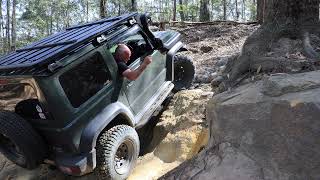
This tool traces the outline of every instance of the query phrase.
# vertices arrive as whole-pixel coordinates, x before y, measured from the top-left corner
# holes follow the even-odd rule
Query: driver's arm
[[[128,69],[123,72],[122,75],[128,79],[131,80],[136,80],[146,68],[152,61],[151,57],[150,56],[146,56],[142,64],[135,70]]]

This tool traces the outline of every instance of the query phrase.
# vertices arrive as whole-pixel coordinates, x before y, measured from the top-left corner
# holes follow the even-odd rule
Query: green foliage
[[[18,6],[16,7],[17,17],[17,38],[16,45],[18,48],[24,45],[42,38],[76,24],[88,22],[99,19],[99,0],[18,0]],[[154,21],[170,21],[173,16],[173,0],[158,0],[160,1],[145,0],[137,1],[139,12],[151,12]],[[181,20],[181,14],[184,16],[186,21],[195,21],[199,20],[200,8],[200,0],[182,0],[182,4],[181,6],[178,0],[176,10],[177,16],[177,20]],[[106,13],[107,17],[115,16],[121,14],[130,12],[131,8],[131,0],[106,0]],[[208,0],[209,4],[208,5],[210,12],[210,20],[219,20],[223,18],[223,0]],[[256,16],[256,5],[254,0],[245,0],[246,9],[245,19],[255,20]],[[228,19],[233,20],[235,12],[235,0],[227,0],[227,13]],[[6,27],[6,0],[2,2],[2,27]],[[3,48],[7,38],[5,34],[5,28],[1,28],[2,32],[0,34],[0,48]],[[238,0],[239,11],[241,10],[242,0]]]

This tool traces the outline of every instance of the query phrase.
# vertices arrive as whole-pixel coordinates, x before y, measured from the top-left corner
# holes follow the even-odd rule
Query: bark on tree
[[[51,3],[50,19],[50,34],[54,33],[53,32],[53,18],[55,11],[55,7],[56,7],[54,2]]]
[[[236,17],[236,22],[239,18],[239,14],[238,7],[238,0],[236,0],[235,3]]]
[[[223,0],[223,20],[227,20],[227,15],[226,14],[227,8],[227,4],[226,0]]]
[[[11,46],[10,30],[10,0],[7,0],[7,18],[6,22],[7,20],[6,25],[6,50],[9,51]]]
[[[65,11],[66,17],[66,21],[65,28],[71,27],[70,26],[70,17],[69,12],[70,4],[70,0],[67,1],[67,6]]]
[[[175,21],[176,21],[176,0],[173,0],[173,16],[172,20]]]
[[[210,17],[209,6],[209,0],[201,0],[200,3],[200,15],[199,19],[201,22],[206,21],[210,21]]]
[[[183,8],[185,9],[183,9],[185,20],[186,21],[190,19],[190,12],[188,10],[188,4],[190,0],[183,0],[184,5]],[[194,20],[193,14],[191,14],[192,18],[191,16],[192,20]],[[198,17],[197,15],[195,16]],[[199,13],[195,13],[197,14]]]
[[[265,6],[265,1],[267,0],[257,0],[257,20],[259,24],[262,24],[264,22]]]
[[[179,0],[179,3],[180,7],[179,12],[181,20],[181,21],[185,21],[185,16],[182,8],[183,6],[183,1],[181,0]]]
[[[135,0],[131,0],[131,8],[132,6],[131,11],[133,12],[137,11],[137,1]]]
[[[106,17],[106,0],[100,0],[100,7],[99,5],[100,9],[100,17],[101,19]]]
[[[87,0],[86,3],[86,22],[89,22],[89,0]]]
[[[121,2],[119,2],[118,5],[118,16],[122,15],[121,14]]]
[[[2,0],[0,3],[0,11],[1,9],[0,14],[0,31],[1,45],[1,51],[0,52],[2,53],[5,47],[4,46],[4,38],[3,40],[4,35],[3,32],[4,34],[3,30],[4,32],[3,21],[2,6]]]
[[[16,48],[16,4],[17,4],[16,0],[13,0],[12,3],[13,3],[12,6],[12,29],[11,33],[12,39],[11,51],[14,51]]]
[[[275,45],[281,38],[285,38],[293,40],[300,40],[301,44],[298,44],[302,50],[303,56],[305,56],[310,63],[320,60],[319,52],[313,47],[316,45],[311,42],[310,37],[314,39],[319,39],[320,34],[319,15],[319,0],[293,0],[289,1],[285,0],[267,0],[266,3],[265,20],[262,26],[258,30],[248,37],[244,45],[240,56],[236,59],[228,64],[224,73],[227,84],[225,83],[228,87],[232,86],[233,82],[247,72],[255,72],[258,68],[264,71],[274,71],[278,72],[282,69],[278,69],[279,63],[284,64],[289,64],[294,62],[294,60],[289,58],[281,58],[286,56],[284,53],[283,56],[273,58],[269,56],[270,52]]]
[[[245,21],[246,19],[246,14],[245,16],[246,12],[245,14],[246,10],[245,12],[246,6],[245,0],[242,0],[242,20]]]

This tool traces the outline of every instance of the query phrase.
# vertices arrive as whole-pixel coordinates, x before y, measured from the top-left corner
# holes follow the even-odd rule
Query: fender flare
[[[90,122],[83,131],[81,135],[80,145],[79,146],[80,151],[84,153],[88,153],[95,149],[98,137],[101,133],[114,118],[120,114],[124,116],[131,126],[133,127],[135,123],[134,118],[134,116],[130,110],[123,104],[119,102],[116,102],[109,105],[105,108],[96,116]]]
[[[180,49],[183,49],[184,44],[180,41],[178,42],[168,51],[166,59],[167,76],[167,80],[173,82],[174,80],[174,57],[177,52],[179,52]]]

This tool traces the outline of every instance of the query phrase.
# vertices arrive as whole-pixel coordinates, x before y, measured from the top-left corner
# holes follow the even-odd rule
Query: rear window
[[[34,88],[29,84],[13,84],[15,83],[8,84],[4,84],[0,81],[0,110],[3,111],[9,111],[14,112],[26,119],[46,119],[46,116],[42,108],[38,99],[37,94]]]
[[[62,87],[65,93],[73,107],[77,108],[93,96],[102,89],[106,85],[110,84],[111,79],[105,63],[104,62],[103,58],[100,53],[96,53],[88,58],[83,62],[60,76],[59,80]]]

